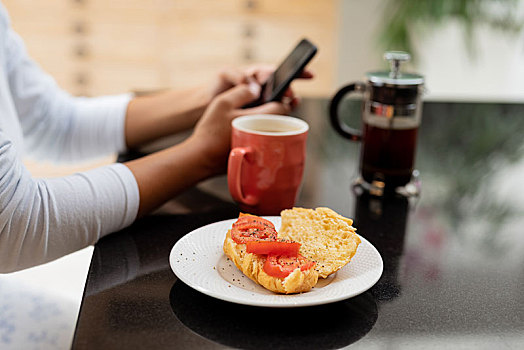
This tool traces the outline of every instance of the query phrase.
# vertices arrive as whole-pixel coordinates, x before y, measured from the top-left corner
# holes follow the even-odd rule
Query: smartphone
[[[245,108],[254,107],[272,101],[280,101],[291,83],[295,78],[299,77],[305,67],[315,55],[318,48],[307,39],[302,39],[263,85],[262,84],[260,97],[255,101],[245,106]]]

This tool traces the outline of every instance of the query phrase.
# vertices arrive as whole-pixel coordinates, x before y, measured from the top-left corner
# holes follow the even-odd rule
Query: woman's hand
[[[214,82],[210,84],[210,95],[212,99],[221,93],[231,88],[240,84],[248,84],[253,80],[262,85],[264,84],[274,71],[274,66],[266,64],[256,64],[243,69],[230,68],[224,69],[220,72]],[[291,108],[295,108],[298,104],[299,100],[295,95],[292,89],[288,88],[285,94],[282,102],[290,105]],[[299,78],[304,79],[310,79],[314,76],[312,72],[306,69],[302,73]]]
[[[275,102],[268,103],[254,108],[244,109],[241,107],[256,99],[260,93],[260,86],[253,78],[247,77],[248,84],[242,83],[218,95],[211,103],[196,126],[193,134],[188,141],[194,143],[197,148],[201,149],[206,161],[208,169],[214,174],[225,172],[228,157],[230,149],[231,129],[231,124],[232,120],[239,116],[253,114],[289,114],[291,110],[290,104]]]

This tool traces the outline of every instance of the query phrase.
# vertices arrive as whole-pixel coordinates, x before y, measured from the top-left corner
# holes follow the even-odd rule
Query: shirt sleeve
[[[135,178],[129,169],[124,164],[114,164],[86,172],[53,179],[34,179],[18,158],[12,144],[0,128],[0,272],[11,272],[50,261],[95,243],[100,238],[109,233],[117,231],[130,224],[135,220],[138,211],[139,193]]]
[[[127,107],[132,95],[128,94],[89,98],[83,97],[75,97],[60,89],[53,78],[42,70],[28,55],[22,40],[8,25],[5,37],[5,47],[7,60],[6,71],[10,90],[16,110],[20,120],[24,137],[25,148],[24,153],[30,156],[59,162],[77,161],[101,156],[125,150],[125,143],[124,124]]]

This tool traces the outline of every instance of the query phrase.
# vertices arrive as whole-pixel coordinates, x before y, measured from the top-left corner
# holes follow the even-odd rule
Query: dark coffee
[[[383,181],[386,185],[386,187],[392,189],[396,187],[405,185],[410,181],[414,166],[417,135],[418,128],[402,129],[386,129],[364,123],[361,159],[361,172],[363,177],[366,182],[371,183],[376,180]]]

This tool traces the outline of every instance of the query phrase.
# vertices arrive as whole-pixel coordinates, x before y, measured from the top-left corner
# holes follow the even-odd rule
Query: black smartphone
[[[272,101],[280,101],[291,83],[295,78],[299,77],[305,67],[315,55],[318,48],[307,39],[302,39],[269,78],[261,87],[261,93],[259,98],[253,102],[245,106],[245,108],[254,107]]]

